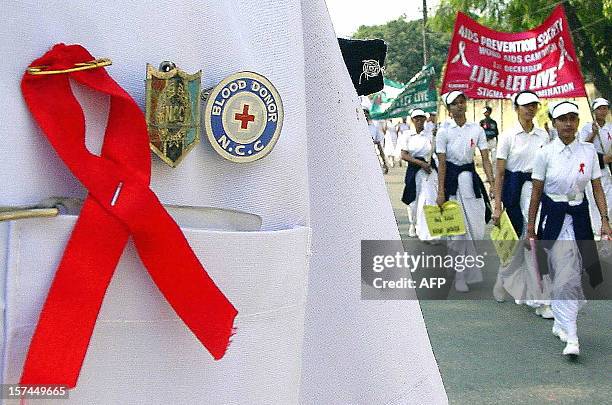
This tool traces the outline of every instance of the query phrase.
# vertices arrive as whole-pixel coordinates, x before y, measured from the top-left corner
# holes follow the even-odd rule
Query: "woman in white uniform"
[[[408,137],[400,147],[402,147],[401,158],[408,162],[405,180],[405,185],[402,200],[408,207],[409,216],[415,219],[416,224],[410,223],[409,236],[417,236],[421,240],[428,240],[432,239],[427,227],[425,220],[423,208],[425,204],[434,205],[437,193],[437,172],[435,163],[432,158],[433,148],[433,135],[424,129],[424,125],[426,118],[425,112],[420,109],[415,109],[410,114],[415,130]]]
[[[530,91],[522,91],[515,95],[513,102],[519,123],[509,130],[504,132],[500,138],[497,153],[495,199],[495,209],[492,217],[494,225],[498,226],[503,204],[503,208],[507,213],[519,239],[525,239],[526,233],[528,213],[532,187],[531,174],[536,151],[549,142],[549,135],[545,130],[535,127],[533,120],[540,106],[539,96]],[[497,280],[493,292],[495,299],[499,302],[503,302],[506,291],[519,303],[528,302],[533,305],[539,305],[544,296],[538,286],[540,285],[534,264],[532,253],[526,250],[525,245],[519,245],[510,263],[505,266],[500,266]],[[547,304],[536,309],[536,313],[546,318],[553,319],[552,312]]]
[[[553,124],[558,132],[558,137],[538,151],[534,162],[532,176],[533,188],[529,211],[529,217],[527,235],[531,240],[539,239],[537,251],[539,257],[538,264],[541,271],[548,270],[552,280],[552,309],[555,320],[552,332],[567,344],[563,351],[563,355],[579,355],[579,346],[577,332],[577,317],[579,308],[585,302],[581,282],[581,275],[583,267],[589,275],[589,282],[594,287],[602,282],[601,266],[598,259],[597,250],[593,242],[593,232],[589,218],[588,202],[584,192],[587,184],[591,182],[598,209],[604,219],[601,229],[601,234],[610,236],[612,232],[608,223],[606,203],[600,179],[601,173],[595,149],[591,144],[579,141],[575,138],[579,122],[577,105],[569,101],[563,101],[555,106],[552,111]],[[535,223],[538,207],[541,203],[540,220],[536,237]]]
[[[407,121],[407,117],[403,117],[401,122],[396,126],[397,134],[398,137],[394,154],[395,158],[398,162],[399,167],[402,167],[402,145],[405,145],[407,139],[411,134],[410,125]]]
[[[606,121],[609,111],[609,102],[603,98],[597,98],[592,102],[591,107],[595,121],[585,124],[580,131],[579,135],[579,139],[593,144],[597,153],[598,157],[599,166],[602,172],[601,182],[608,205],[610,211],[610,202],[612,202],[612,175],[610,166],[612,162],[612,123]],[[594,202],[592,187],[587,185],[586,193],[589,201],[589,205],[592,227],[597,235],[601,226],[601,218]],[[612,214],[609,210],[608,217]]]
[[[494,187],[492,167],[489,157],[488,145],[484,131],[477,123],[466,121],[466,97],[461,91],[453,91],[442,96],[452,119],[442,125],[437,134],[436,149],[439,161],[437,205],[441,206],[449,199],[458,201],[462,205],[467,234],[453,237],[450,240],[484,240],[486,222],[490,220],[490,207],[487,193],[482,181],[476,172],[474,164],[474,155],[476,147],[480,149],[484,168],[488,181]],[[482,275],[479,269],[475,267],[456,273],[455,282],[455,289],[460,292],[469,292],[468,283],[482,282]],[[476,253],[475,244],[462,242],[461,249],[467,255]]]
[[[384,153],[388,162],[390,167],[394,167],[395,163],[395,152],[397,141],[398,136],[396,126],[389,120],[385,122],[384,139]]]

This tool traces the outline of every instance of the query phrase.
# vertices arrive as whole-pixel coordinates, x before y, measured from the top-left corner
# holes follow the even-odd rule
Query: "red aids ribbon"
[[[584,163],[580,163],[579,172],[580,173],[584,174],[584,169],[585,165]]]
[[[472,139],[470,139],[470,148],[474,147],[475,145],[474,140]]]
[[[38,321],[26,359],[20,384],[55,384],[75,387],[105,292],[129,237],[133,240],[139,255],[152,279],[174,310],[215,359],[222,358],[229,344],[237,311],[210,278],[191,249],[179,227],[169,215],[149,187],[151,166],[147,131],[144,115],[135,102],[101,67],[61,74],[39,75],[25,73],[21,85],[24,98],[30,111],[56,152],[89,193],[63,255]],[[90,153],[85,146],[85,125],[83,112],[71,89],[70,80],[110,96],[110,111],[101,156]],[[32,66],[42,66],[46,71],[66,69],[95,59],[83,46],[58,44],[42,57],[33,62]]]

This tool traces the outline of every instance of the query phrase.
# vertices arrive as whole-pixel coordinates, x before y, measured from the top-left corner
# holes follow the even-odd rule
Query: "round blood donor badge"
[[[283,114],[282,102],[278,92],[271,82],[261,75],[253,72],[239,72],[229,76],[222,81],[212,90],[207,98],[204,117],[206,134],[213,148],[223,157],[231,161],[240,163],[251,162],[262,158],[271,152],[277,142],[282,128]]]

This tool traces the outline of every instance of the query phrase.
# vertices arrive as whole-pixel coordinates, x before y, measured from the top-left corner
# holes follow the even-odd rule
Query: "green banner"
[[[418,108],[422,109],[426,112],[432,112],[437,110],[437,94],[435,84],[435,68],[431,65],[427,65],[421,71],[416,74],[396,97],[383,103],[383,96],[378,93],[372,96],[372,107],[370,111],[370,115],[373,120],[379,120],[409,116],[411,110]]]
[[[379,115],[384,114],[385,110],[390,106],[392,101],[402,92],[405,86],[404,84],[392,80],[385,77],[384,80],[384,88],[380,91],[370,96],[371,99],[370,114],[375,116]]]

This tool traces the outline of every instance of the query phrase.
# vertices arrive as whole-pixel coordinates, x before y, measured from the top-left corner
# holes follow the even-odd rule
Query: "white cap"
[[[594,110],[601,106],[609,106],[609,101],[604,98],[596,98],[592,103],[592,110]]]
[[[569,101],[562,101],[554,106],[551,113],[553,120],[563,115],[571,113],[579,114],[578,106],[574,103]]]
[[[410,116],[412,118],[417,117],[415,116],[420,116],[427,117],[426,113],[421,109],[415,109],[411,111]]]
[[[446,105],[450,105],[455,99],[461,95],[463,95],[465,98],[465,94],[461,91],[459,91],[455,90],[457,91],[452,91],[443,95],[443,98]]]
[[[551,115],[553,110],[556,106],[556,105],[560,103],[561,102],[558,101],[554,102],[549,102],[548,107],[548,114]]]
[[[524,91],[516,94],[512,97],[514,104],[518,106],[524,106],[533,103],[540,103],[538,96],[534,93],[530,91]]]

